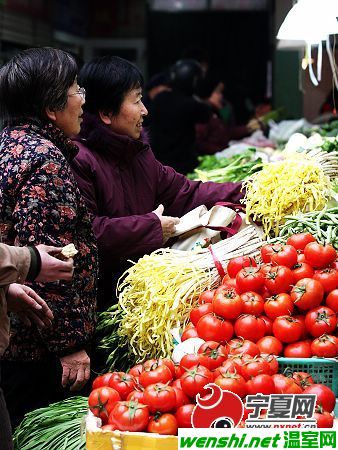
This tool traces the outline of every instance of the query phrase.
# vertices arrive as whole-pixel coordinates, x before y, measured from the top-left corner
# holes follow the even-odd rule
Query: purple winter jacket
[[[87,206],[93,217],[93,228],[98,242],[100,274],[99,285],[99,309],[112,303],[113,287],[113,276],[117,277],[126,266],[126,260],[131,258],[134,260],[163,246],[162,230],[159,218],[152,212],[160,204],[164,204],[164,215],[179,217],[201,204],[211,207],[218,201],[231,201],[237,203],[242,196],[240,183],[225,183],[221,184],[210,182],[203,183],[189,180],[170,167],[164,166],[157,160],[147,143],[114,133],[96,117],[86,114],[82,126],[81,135],[76,141],[80,151],[72,163],[72,168]]]

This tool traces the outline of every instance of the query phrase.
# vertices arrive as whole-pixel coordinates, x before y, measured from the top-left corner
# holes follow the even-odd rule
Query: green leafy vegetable
[[[23,421],[16,429],[13,437],[15,450],[85,450],[85,439],[82,432],[81,427],[83,419],[87,412],[88,406],[88,401],[86,397],[74,397],[52,404],[47,407],[38,409],[25,414]]]
[[[207,155],[199,157],[200,164],[194,171],[194,173],[188,175],[188,178],[195,180],[219,182],[234,182],[241,181],[253,173],[261,169],[262,165],[262,161],[260,158],[254,159],[255,157],[256,149],[251,148],[240,154],[227,158],[217,158],[213,155]]]

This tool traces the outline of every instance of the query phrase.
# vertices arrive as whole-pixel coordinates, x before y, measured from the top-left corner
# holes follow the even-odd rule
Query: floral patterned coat
[[[0,227],[3,243],[22,246],[42,243],[48,245],[63,246],[73,242],[79,252],[74,259],[75,270],[72,282],[61,281],[50,283],[30,283],[31,287],[47,302],[54,315],[53,326],[49,329],[39,330],[34,326],[27,328],[16,316],[11,317],[11,333],[10,344],[3,359],[26,361],[42,360],[54,354],[61,356],[86,348],[91,341],[95,326],[96,310],[97,250],[89,216],[69,165],[70,160],[74,157],[78,149],[59,129],[50,124],[40,128],[36,125],[28,123],[3,130],[0,137],[0,189],[2,193],[2,200],[0,206]]]

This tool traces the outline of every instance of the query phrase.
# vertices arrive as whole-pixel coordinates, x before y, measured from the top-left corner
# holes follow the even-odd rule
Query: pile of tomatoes
[[[316,242],[313,236],[307,233],[291,235],[286,244],[266,244],[261,249],[261,262],[257,263],[254,259],[247,256],[235,258],[228,262],[227,273],[218,289],[201,293],[199,300],[199,305],[190,312],[190,322],[183,332],[182,340],[192,337],[199,337],[205,340],[211,340],[221,343],[229,342],[234,336],[255,342],[263,352],[295,358],[305,358],[313,356],[324,357],[338,357],[337,317],[338,307],[338,263],[336,250],[330,245],[322,245]]]
[[[195,405],[193,399],[198,392],[202,392],[203,386],[213,380],[212,372],[203,366],[196,368],[196,374],[193,380],[182,377],[184,371],[179,365],[175,365],[171,359],[151,359],[130,369],[128,373],[120,372],[107,373],[96,378],[93,383],[92,390],[88,400],[89,407],[93,414],[101,419],[103,424],[102,430],[141,431],[147,431],[153,433],[176,435],[178,427],[191,427],[190,418]]]
[[[331,245],[321,246],[308,232],[291,236],[285,244],[266,244],[261,248],[261,262],[246,256],[233,259],[228,263],[227,272],[220,287],[212,291],[203,292],[199,298],[199,305],[190,312],[190,320],[181,337],[182,341],[200,341],[197,346],[175,358],[176,365],[171,359],[149,360],[132,368],[128,373],[118,372],[104,374],[94,380],[93,389],[89,397],[89,407],[94,415],[101,418],[103,424],[102,429],[128,431],[144,431],[163,434],[177,434],[178,427],[191,427],[191,415],[196,403],[196,396],[208,394],[204,387],[209,383],[215,383],[223,389],[234,392],[245,401],[247,394],[293,394],[308,393],[317,395],[315,418],[319,427],[333,427],[333,412],[336,401],[334,393],[325,385],[315,383],[310,374],[301,372],[278,374],[277,354],[295,358],[313,356],[338,357],[337,317],[338,307],[338,269],[337,252]],[[249,411],[245,410],[244,419]]]
[[[177,429],[191,427],[191,416],[196,403],[196,396],[208,394],[204,387],[209,383],[215,383],[223,389],[234,392],[244,400],[248,394],[293,394],[308,393],[317,395],[317,403],[315,415],[319,427],[332,428],[334,417],[332,413],[336,401],[334,393],[324,385],[315,383],[309,374],[302,372],[289,373],[288,376],[278,373],[278,363],[274,355],[261,354],[256,344],[246,341],[237,346],[235,340],[226,346],[212,341],[205,342],[198,349],[197,353],[185,354],[177,365],[170,359],[149,360],[130,369],[129,373],[119,372],[107,373],[96,378],[93,383],[93,389],[88,399],[89,407],[93,414],[102,420],[102,430],[141,431],[163,434],[177,435]],[[245,426],[244,422],[250,410],[246,408],[241,426]]]

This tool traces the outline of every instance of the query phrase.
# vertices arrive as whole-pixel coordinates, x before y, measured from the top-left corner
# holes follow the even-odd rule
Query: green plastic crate
[[[334,361],[326,358],[294,358],[278,357],[279,368],[279,372],[283,373],[285,369],[290,368],[294,372],[299,371],[309,373],[313,378],[316,383],[326,384],[335,394],[338,398],[338,361]]]

